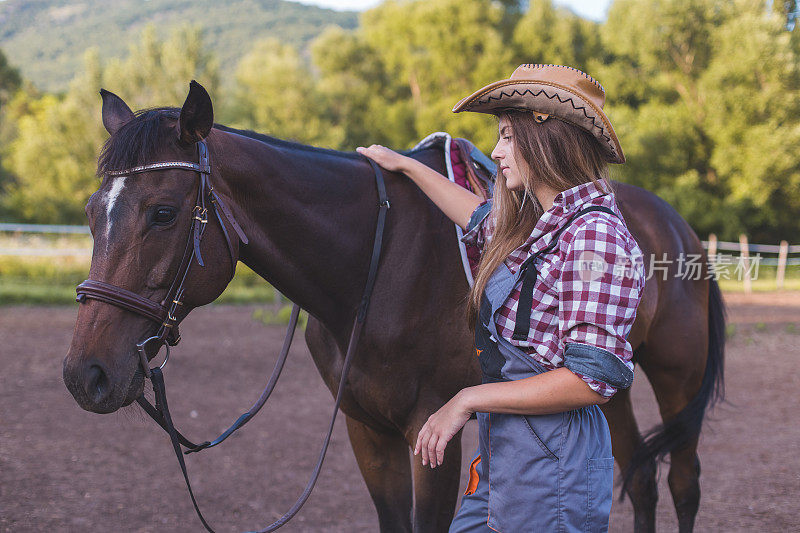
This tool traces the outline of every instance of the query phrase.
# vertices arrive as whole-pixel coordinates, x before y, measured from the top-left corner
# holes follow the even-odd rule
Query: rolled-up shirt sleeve
[[[559,298],[559,327],[564,353],[564,365],[586,382],[590,388],[605,398],[610,398],[620,389],[628,388],[633,380],[632,348],[627,339],[633,324],[644,287],[644,270],[638,245],[626,229],[600,217],[594,217],[578,228],[569,243],[558,284]]]
[[[468,245],[473,245],[482,251],[485,245],[491,238],[494,225],[493,217],[491,215],[492,199],[490,198],[481,202],[474,210],[469,220],[465,231],[461,239],[461,241]]]

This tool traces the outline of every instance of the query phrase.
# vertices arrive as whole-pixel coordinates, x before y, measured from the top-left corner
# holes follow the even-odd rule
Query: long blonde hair
[[[515,159],[518,163],[520,176],[524,184],[524,191],[514,191],[507,189],[505,176],[500,171],[496,178],[492,210],[488,216],[495,217],[495,228],[491,239],[485,244],[475,281],[468,297],[467,318],[469,326],[473,329],[479,309],[481,298],[489,278],[505,259],[529,237],[543,212],[542,207],[533,194],[535,185],[541,183],[560,192],[575,186],[592,181],[608,192],[612,191],[609,175],[608,165],[598,141],[589,133],[578,127],[554,117],[537,124],[533,112],[523,110],[509,109],[496,114],[498,120],[506,118],[512,131]]]

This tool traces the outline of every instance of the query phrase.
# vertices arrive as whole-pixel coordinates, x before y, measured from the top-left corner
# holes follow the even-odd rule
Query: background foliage
[[[5,0],[0,5],[0,46],[38,87],[50,91],[61,91],[81,66],[82,51],[97,46],[102,61],[124,55],[130,46],[137,43],[144,28],[151,24],[160,40],[166,38],[172,28],[185,24],[202,26],[205,44],[220,60],[222,77],[232,77],[238,61],[259,38],[272,37],[298,48],[304,48],[319,32],[319,28],[327,24],[334,24],[351,30],[357,26],[357,13],[341,12],[279,0],[125,0]]]
[[[800,30],[790,31],[795,4],[762,0],[615,0],[602,24],[585,20],[547,0],[390,0],[358,16],[278,1],[226,3],[224,9],[212,2],[122,1],[113,10],[97,8],[99,0],[68,4],[52,0],[27,3],[11,0],[0,5],[0,43],[9,55],[0,55],[0,216],[7,220],[84,224],[83,203],[97,184],[93,174],[97,153],[106,135],[100,122],[100,86],[119,94],[133,108],[182,104],[190,79],[197,79],[213,96],[216,121],[310,144],[346,150],[376,142],[404,150],[431,132],[442,130],[471,139],[487,153],[497,139],[494,118],[478,114],[453,114],[450,109],[460,99],[488,82],[507,77],[518,64],[533,62],[568,64],[585,70],[601,81],[607,91],[607,108],[629,162],[613,168],[614,177],[652,190],[670,202],[702,236],[711,232],[728,241],[745,231],[754,242],[798,241],[800,203],[800,76]],[[60,24],[42,33],[35,30],[58,18]],[[73,73],[70,83],[62,84],[66,72]]]

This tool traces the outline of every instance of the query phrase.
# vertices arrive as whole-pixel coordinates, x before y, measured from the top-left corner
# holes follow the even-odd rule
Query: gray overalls
[[[612,500],[613,465],[610,431],[606,420],[598,406],[592,405],[578,409],[549,415],[523,415],[476,412],[479,428],[479,449],[473,463],[469,488],[450,527],[450,532],[500,531],[506,533],[529,532],[607,532]],[[547,371],[541,364],[497,334],[494,314],[509,296],[523,271],[513,274],[503,262],[487,282],[475,331],[475,345],[485,382],[521,379]],[[595,363],[611,371],[616,370],[607,362]]]

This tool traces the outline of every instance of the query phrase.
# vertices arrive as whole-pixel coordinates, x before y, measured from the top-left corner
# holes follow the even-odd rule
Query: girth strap
[[[615,212],[609,208],[602,206],[591,206],[579,211],[570,217],[566,223],[557,230],[551,241],[546,247],[527,258],[520,267],[523,279],[517,310],[514,332],[512,336],[512,340],[526,340],[529,332],[533,298],[533,292],[538,273],[534,263],[539,256],[553,250],[557,245],[560,234],[576,219],[583,214],[594,211],[601,211],[616,216]]]

